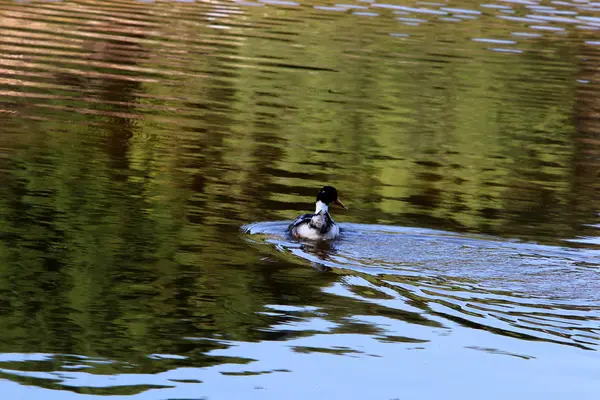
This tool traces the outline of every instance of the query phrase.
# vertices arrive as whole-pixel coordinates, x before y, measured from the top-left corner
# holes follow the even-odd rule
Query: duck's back
[[[327,212],[320,212],[316,214],[305,214],[298,217],[290,226],[290,231],[293,237],[298,238],[303,238],[313,240],[328,240],[336,238],[339,234],[339,228],[333,221]]]

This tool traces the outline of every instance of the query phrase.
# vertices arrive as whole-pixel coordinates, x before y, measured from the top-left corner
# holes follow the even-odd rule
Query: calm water
[[[600,381],[600,3],[592,1],[499,1],[298,3],[293,1],[81,1],[37,2],[0,0],[0,391],[6,399],[76,399],[110,395],[117,399],[567,399],[598,399]],[[332,246],[311,246],[291,241],[285,234],[287,223],[297,215],[311,210],[318,187],[333,183],[350,209],[333,212],[345,234]]]

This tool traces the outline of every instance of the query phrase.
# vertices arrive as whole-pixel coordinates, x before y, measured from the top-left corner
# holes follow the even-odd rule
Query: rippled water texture
[[[0,394],[7,399],[135,398],[140,399],[579,399],[598,399],[600,385],[600,3],[592,1],[402,2],[299,3],[292,1],[0,1]],[[287,224],[298,214],[311,211],[318,187],[333,183],[350,209],[332,213],[343,229],[342,239],[326,246],[292,241],[286,235]]]

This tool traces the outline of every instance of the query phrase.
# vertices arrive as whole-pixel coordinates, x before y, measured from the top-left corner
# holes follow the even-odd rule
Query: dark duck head
[[[337,191],[334,187],[330,186],[325,186],[321,189],[317,195],[316,200],[317,205],[320,202],[327,206],[332,203],[340,206],[345,209],[348,208],[339,200]],[[317,206],[316,213],[319,212],[319,207]]]

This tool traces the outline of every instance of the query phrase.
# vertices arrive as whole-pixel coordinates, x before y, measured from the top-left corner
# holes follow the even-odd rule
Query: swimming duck
[[[337,238],[340,233],[340,229],[331,217],[328,210],[329,204],[333,203],[338,205],[345,209],[348,209],[338,198],[337,190],[331,186],[324,186],[317,194],[314,214],[305,214],[298,217],[289,227],[290,232],[292,236],[297,239],[322,240],[329,240]]]

